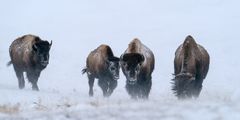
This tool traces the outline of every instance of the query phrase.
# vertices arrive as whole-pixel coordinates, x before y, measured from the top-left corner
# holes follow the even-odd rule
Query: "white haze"
[[[152,119],[186,120],[199,119],[209,120],[216,119],[240,119],[240,105],[238,101],[240,100],[239,77],[240,65],[239,61],[240,57],[238,52],[240,51],[239,43],[240,19],[239,1],[235,0],[203,0],[199,1],[195,0],[170,0],[166,1],[160,0],[120,0],[116,1],[110,0],[93,0],[89,1],[77,0],[9,0],[1,2],[0,7],[0,80],[0,119],[29,120],[45,120],[86,119],[95,120],[110,119],[114,120],[131,119],[143,119],[147,120]],[[155,69],[153,73],[153,84],[149,100],[147,101],[137,101],[131,100],[125,89],[125,77],[121,74],[118,85],[113,94],[110,98],[106,99],[102,97],[102,92],[95,81],[94,91],[95,95],[92,99],[88,97],[88,85],[87,76],[81,74],[81,69],[85,67],[85,61],[87,56],[90,52],[101,44],[107,44],[111,46],[115,55],[120,56],[127,47],[128,43],[134,38],[138,38],[154,52],[156,60]],[[183,41],[187,35],[192,35],[196,40],[200,44],[206,48],[210,54],[211,60],[209,72],[203,84],[203,89],[198,100],[178,101],[171,91],[171,82],[173,70],[173,65],[174,53],[176,49]],[[23,91],[18,89],[17,80],[12,66],[6,68],[6,63],[10,60],[8,49],[12,41],[25,34],[35,34],[46,40],[53,40],[53,45],[50,52],[50,63],[46,69],[42,72],[38,83],[40,90],[39,92],[32,91],[30,83],[26,82],[26,87]]]

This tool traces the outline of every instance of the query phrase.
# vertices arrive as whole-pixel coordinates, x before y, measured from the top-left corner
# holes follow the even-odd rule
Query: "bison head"
[[[140,73],[141,69],[141,66],[143,62],[145,59],[143,55],[138,53],[128,53],[121,56],[121,65],[123,72],[127,79],[127,83],[129,84],[133,84],[137,83],[138,77]]]
[[[36,60],[36,62],[40,64],[41,66],[46,67],[48,65],[49,61],[49,51],[51,47],[52,43],[52,40],[50,44],[48,41],[41,41],[39,42],[38,42],[34,44],[33,45],[32,47],[35,54]]]
[[[195,78],[192,74],[188,73],[181,73],[177,75],[176,75],[174,79],[175,83],[175,87],[174,90],[176,91],[176,95],[181,99],[183,99],[191,96],[191,93],[190,92],[192,91],[193,85],[194,80],[195,82]]]
[[[109,71],[111,75],[114,80],[118,80],[119,78],[119,68],[120,70],[119,63],[119,58],[115,57],[109,57],[107,61],[108,68],[108,72]]]

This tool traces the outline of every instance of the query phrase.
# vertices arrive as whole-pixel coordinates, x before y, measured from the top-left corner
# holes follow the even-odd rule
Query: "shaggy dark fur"
[[[39,90],[37,83],[39,77],[42,70],[46,68],[49,62],[49,51],[51,47],[52,43],[53,42],[50,43],[46,41],[41,40],[38,36],[30,35],[25,35],[21,37],[20,37],[13,41],[10,47],[9,51],[11,59],[11,60],[8,64],[8,66],[12,64],[14,68],[18,81],[19,88],[22,89],[25,87],[25,82],[23,74],[23,72],[26,72],[28,80],[32,83],[32,89],[35,90]]]
[[[103,96],[105,97],[109,97],[117,86],[117,81],[119,78],[119,68],[120,70],[119,63],[119,58],[115,57],[110,47],[106,45],[100,45],[100,46],[89,54],[87,58],[86,64],[86,68],[82,70],[82,74],[87,73],[88,77],[89,89],[89,96],[93,96],[93,90],[94,80],[95,78],[99,79],[98,82],[98,84],[101,88],[103,92]]]
[[[197,98],[201,92],[203,80],[206,76],[208,72],[210,59],[209,55],[205,49],[200,45],[196,43],[194,39],[190,36],[187,36],[183,44],[179,46],[175,53],[174,66],[174,72],[173,87],[172,89],[174,93],[179,99],[190,98],[194,97]]]
[[[129,45],[127,49],[121,57],[120,60],[122,70],[127,79],[126,84],[126,89],[129,94],[133,99],[137,99],[139,98],[144,99],[148,99],[152,84],[152,77],[151,75],[154,69],[155,60],[152,51],[140,42],[140,40],[136,39],[134,39]]]

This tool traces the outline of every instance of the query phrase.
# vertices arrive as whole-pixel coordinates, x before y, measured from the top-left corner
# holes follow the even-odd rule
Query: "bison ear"
[[[35,51],[37,51],[38,48],[36,44],[33,44],[32,49]]]

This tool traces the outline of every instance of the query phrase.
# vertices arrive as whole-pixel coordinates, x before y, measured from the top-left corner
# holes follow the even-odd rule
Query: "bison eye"
[[[111,67],[110,70],[113,71],[116,69],[113,67]]]
[[[122,64],[125,68],[127,65],[124,61]]]

